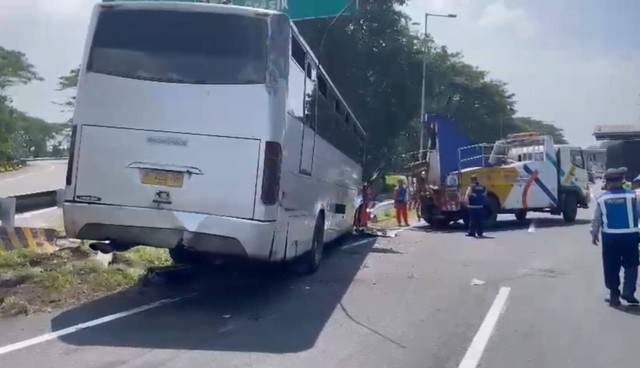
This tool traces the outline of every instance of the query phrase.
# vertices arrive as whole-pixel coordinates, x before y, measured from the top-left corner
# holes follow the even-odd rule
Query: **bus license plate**
[[[145,184],[179,188],[183,186],[183,173],[145,170],[142,177],[142,183]]]

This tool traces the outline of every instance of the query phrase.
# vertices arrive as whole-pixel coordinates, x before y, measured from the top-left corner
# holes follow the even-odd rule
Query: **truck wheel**
[[[322,259],[324,247],[324,219],[322,215],[317,218],[314,230],[311,249],[297,259],[295,259],[288,263],[288,269],[292,272],[299,275],[310,275],[316,272],[319,268]]]
[[[572,223],[576,221],[578,206],[578,199],[575,193],[567,193],[564,198],[563,202],[562,209],[563,220],[568,223]]]
[[[517,221],[522,222],[523,222],[526,220],[527,216],[527,211],[519,211],[515,213],[515,218],[516,216]]]
[[[486,212],[484,223],[485,228],[491,228],[495,226],[497,222],[498,213],[500,205],[498,201],[495,197],[489,196],[486,201],[484,208]]]
[[[441,229],[446,227],[450,224],[450,220],[441,218],[429,218],[429,219],[425,221],[433,228],[437,229]]]

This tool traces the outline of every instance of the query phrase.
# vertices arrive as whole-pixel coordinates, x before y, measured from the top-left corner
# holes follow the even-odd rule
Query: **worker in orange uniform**
[[[402,226],[403,221],[405,226],[409,226],[408,221],[408,215],[407,204],[409,196],[408,191],[402,179],[397,181],[397,186],[394,191],[394,204],[396,212],[396,218],[398,226]]]

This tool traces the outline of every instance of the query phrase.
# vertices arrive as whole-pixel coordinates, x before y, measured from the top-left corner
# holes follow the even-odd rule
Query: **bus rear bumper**
[[[65,202],[63,206],[65,229],[68,236],[72,238],[100,241],[110,241],[134,245],[146,245],[159,248],[173,248],[180,244],[196,251],[228,256],[239,256],[262,260],[269,260],[276,227],[275,222],[265,222],[211,215],[167,210],[70,202]]]

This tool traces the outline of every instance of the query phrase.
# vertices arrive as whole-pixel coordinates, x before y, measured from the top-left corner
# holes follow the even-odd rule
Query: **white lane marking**
[[[530,233],[534,233],[536,231],[535,222],[536,221],[531,221],[530,225],[528,229],[529,234]]]
[[[27,218],[38,215],[46,213],[58,209],[58,207],[50,207],[52,208],[47,208],[30,212],[19,214],[18,214],[14,217],[19,218]]]
[[[458,368],[476,368],[479,362],[499,318],[506,306],[506,302],[508,298],[511,289],[508,287],[501,287],[496,297],[485,318],[470,345]]]
[[[184,296],[175,298],[165,299],[126,311],[110,315],[91,321],[83,323],[60,330],[45,334],[26,340],[5,346],[0,348],[0,356],[10,352],[22,349],[54,339],[92,327],[145,311],[154,308],[181,300],[196,295],[194,294]]]

